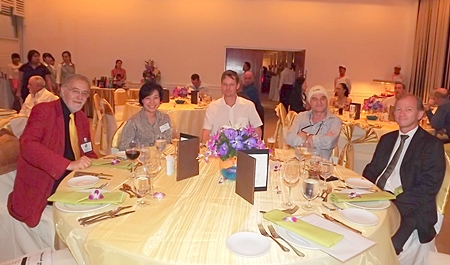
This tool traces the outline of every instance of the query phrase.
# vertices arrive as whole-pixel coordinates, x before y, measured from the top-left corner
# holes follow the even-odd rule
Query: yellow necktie
[[[75,123],[75,117],[73,113],[72,113],[68,116],[70,117],[69,126],[69,132],[71,145],[75,158],[75,160],[78,160],[80,158],[80,154],[78,142],[78,138],[77,129]]]

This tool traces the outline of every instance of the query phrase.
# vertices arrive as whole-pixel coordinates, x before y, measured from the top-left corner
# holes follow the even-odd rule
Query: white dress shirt
[[[250,125],[255,128],[262,126],[263,124],[256,110],[253,102],[238,96],[237,97],[235,104],[232,106],[227,105],[223,97],[220,98],[212,102],[207,108],[203,126],[203,129],[211,130],[211,134],[215,134],[220,128],[224,126],[243,127]]]
[[[286,68],[280,73],[279,86],[279,90],[281,90],[282,85],[285,84],[289,85],[293,85],[295,81],[295,73],[292,69]]]
[[[29,117],[32,108],[36,105],[43,102],[49,102],[58,99],[58,97],[53,94],[46,89],[47,88],[42,88],[41,90],[34,94],[29,94],[25,100],[19,113],[20,116],[25,116]]]
[[[399,82],[405,85],[406,87],[406,81],[407,81],[406,77],[402,74],[397,74],[399,75],[393,74],[392,77],[392,81],[395,82]]]
[[[349,90],[349,94],[350,93],[352,88],[351,87],[351,80],[349,76],[346,75],[342,77],[340,76],[335,79],[335,88],[338,84],[343,83],[345,83],[347,86]]]
[[[388,179],[387,180],[384,189],[385,190],[389,191],[394,192],[396,188],[402,185],[400,175],[400,168],[405,154],[414,135],[417,131],[418,130],[418,126],[413,129],[407,133],[405,134],[400,131],[399,130],[399,135],[394,146],[392,153],[390,154],[390,158],[386,167],[377,179],[377,183],[381,175],[383,175],[383,174],[393,157],[400,144],[401,140],[401,135],[407,135],[409,136],[405,141],[403,148],[398,161],[392,173]]]

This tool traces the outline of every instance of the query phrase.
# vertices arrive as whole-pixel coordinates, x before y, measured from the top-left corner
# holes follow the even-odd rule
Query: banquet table
[[[255,192],[255,204],[251,205],[235,193],[235,182],[226,180],[223,184],[218,182],[220,175],[217,160],[212,160],[208,163],[200,162],[200,175],[177,182],[175,175],[167,176],[164,169],[157,175],[154,184],[154,190],[164,192],[166,196],[160,201],[153,199],[148,206],[135,206],[135,213],[86,226],[78,225],[77,218],[113,209],[115,205],[89,213],[74,213],[62,212],[53,205],[53,215],[57,234],[65,242],[79,264],[259,264],[343,264],[322,251],[299,248],[306,256],[302,258],[297,256],[293,252],[285,253],[272,240],[270,251],[261,257],[251,258],[240,257],[228,251],[225,242],[228,237],[237,232],[245,231],[258,233],[257,223],[262,223],[267,226],[269,222],[263,219],[260,209],[266,211],[281,207],[281,202],[287,199],[287,188],[281,184],[280,173],[271,170],[269,183],[267,191]],[[372,211],[381,221],[375,226],[350,225],[363,232],[364,236],[377,243],[371,248],[349,260],[344,264],[399,264],[390,239],[398,228],[400,221],[398,210],[392,203],[388,209],[376,211]],[[108,189],[116,191],[124,183],[132,184],[129,171],[122,169],[103,167],[90,167],[85,171],[98,172],[115,175],[109,182]],[[316,214],[325,212],[342,221],[339,211],[331,212],[322,207],[318,199],[312,202],[318,206]],[[360,176],[352,171],[338,166],[336,173],[344,178]],[[293,187],[294,202],[299,205],[306,203],[301,194],[300,187]],[[277,150],[277,158],[286,159],[294,155],[293,150]],[[60,184],[58,191],[73,190],[66,183],[73,175],[69,175]],[[136,205],[136,199],[127,198],[122,205]],[[281,188],[281,194],[274,191],[275,185]],[[301,209],[295,215],[303,215],[307,213]],[[338,181],[334,181],[333,185],[343,185]],[[338,204],[345,209],[347,204]],[[174,149],[166,149],[167,153]]]
[[[14,97],[10,89],[10,84],[8,79],[0,78],[0,109],[11,109],[14,99]]]
[[[189,134],[194,135],[200,137],[202,130],[204,118],[206,114],[206,107],[200,107],[195,104],[176,104],[173,99],[168,103],[162,103],[158,109],[163,112],[169,114],[171,121],[180,132]],[[123,120],[125,121],[141,110],[143,108],[136,102],[126,102],[123,112]]]

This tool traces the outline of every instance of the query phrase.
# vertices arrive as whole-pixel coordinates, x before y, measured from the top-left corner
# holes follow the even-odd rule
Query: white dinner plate
[[[389,207],[391,203],[390,201],[368,201],[364,202],[344,202],[347,204],[358,208],[370,210],[380,210],[385,209]]]
[[[68,204],[60,202],[55,202],[54,205],[56,208],[64,212],[78,212],[80,213],[85,212],[89,212],[107,207],[107,206],[111,205],[110,203],[104,204],[83,204],[85,205],[77,204],[79,205],[72,204]]]
[[[279,235],[290,243],[294,245],[302,248],[315,250],[319,248],[313,246],[302,238],[302,237],[280,226],[276,225],[274,226],[276,231]]]
[[[127,157],[125,151],[120,151],[113,154],[116,156],[122,158],[127,159]]]
[[[379,223],[379,218],[374,214],[368,211],[360,209],[352,208],[348,208],[341,211],[339,211],[340,215],[346,220],[353,223],[363,226],[373,226]]]
[[[227,238],[226,243],[227,248],[233,253],[239,256],[246,257],[257,257],[262,256],[269,252],[271,247],[271,243],[268,238],[256,233],[252,232],[239,232],[234,234]]]
[[[361,178],[349,178],[345,180],[346,185],[347,185],[354,188],[368,189],[373,187],[374,184],[371,182],[365,179]]]
[[[87,188],[92,186],[99,182],[99,178],[94,176],[86,175],[85,176],[81,176],[72,178],[67,181],[67,185],[71,187],[80,188]]]

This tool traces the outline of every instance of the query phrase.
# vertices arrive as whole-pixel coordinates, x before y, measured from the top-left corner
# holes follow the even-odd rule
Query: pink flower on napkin
[[[92,200],[96,200],[103,199],[104,197],[100,191],[101,190],[95,189],[97,190],[92,191],[89,196],[89,199]]]

